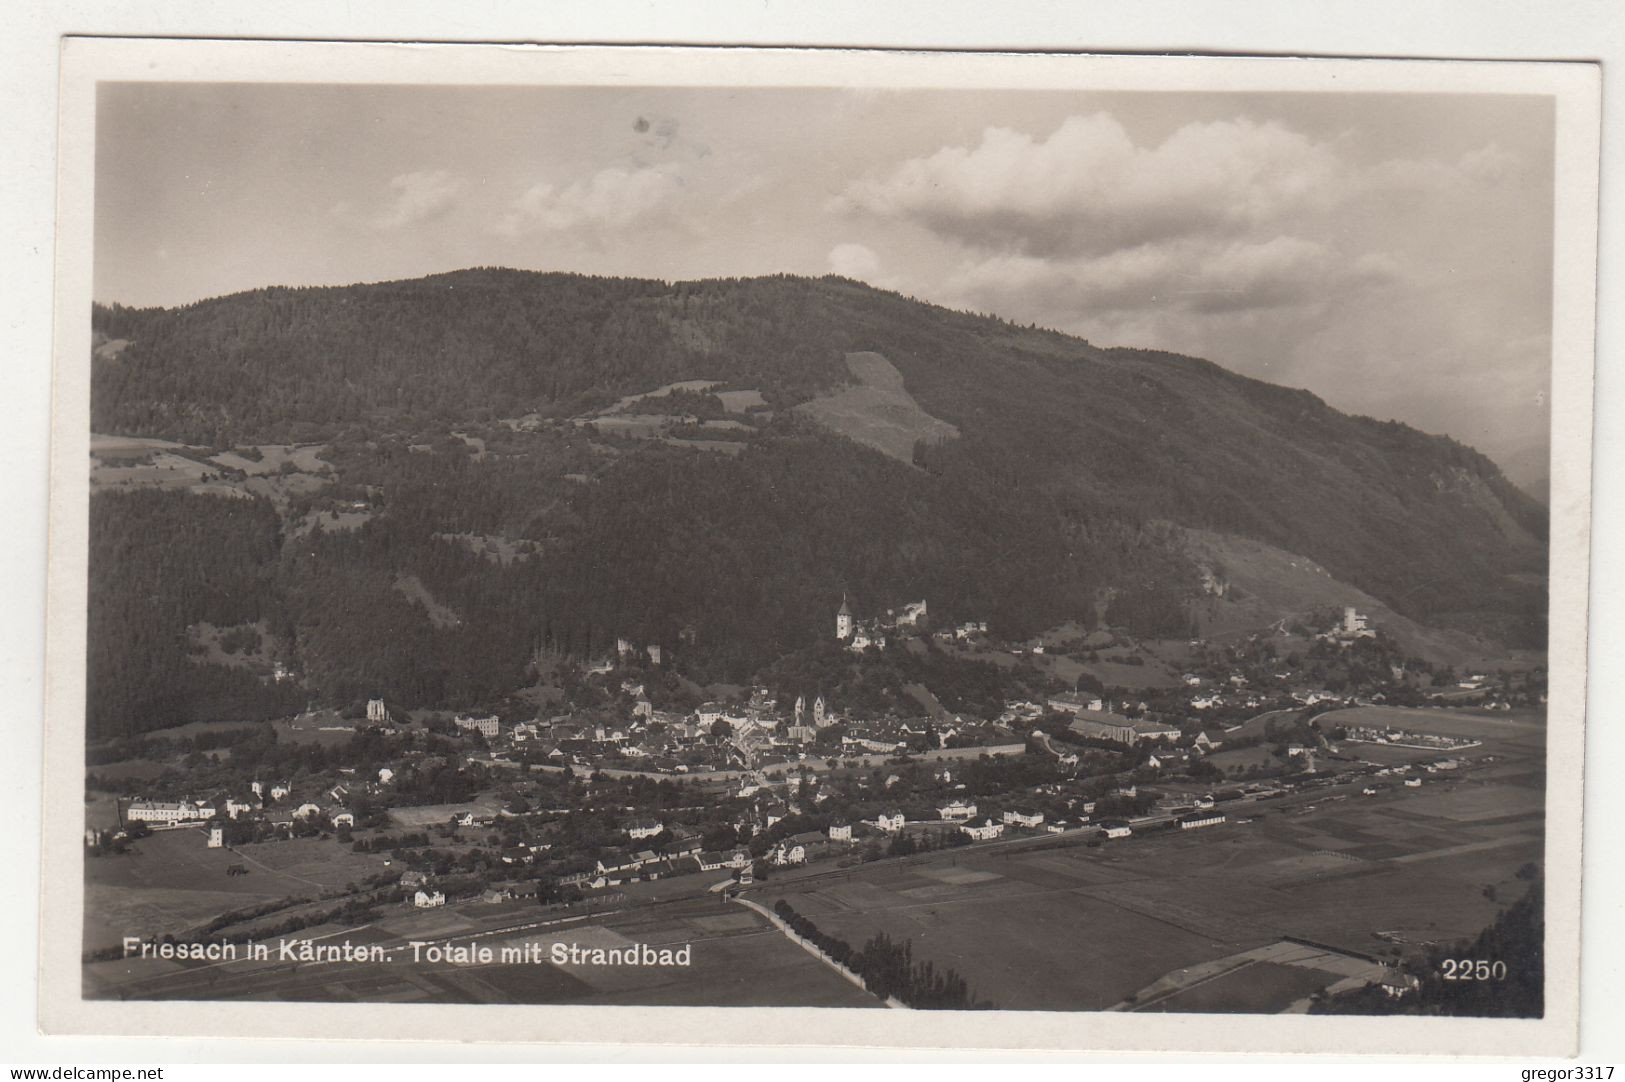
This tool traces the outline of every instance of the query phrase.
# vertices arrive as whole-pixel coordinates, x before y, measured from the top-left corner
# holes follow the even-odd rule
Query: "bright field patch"
[[[1542,734],[1545,728],[1538,720],[1510,714],[1478,714],[1454,709],[1363,706],[1330,712],[1320,718],[1323,728],[1335,725],[1353,726],[1388,727],[1416,732],[1476,738],[1516,738]],[[1438,751],[1435,756],[1448,756],[1448,751]],[[1357,752],[1367,745],[1351,745]]]
[[[901,374],[885,357],[873,352],[848,353],[846,363],[857,383],[801,404],[795,409],[830,429],[906,463],[912,463],[915,442],[941,442],[958,436],[958,428],[927,413],[907,391]]]

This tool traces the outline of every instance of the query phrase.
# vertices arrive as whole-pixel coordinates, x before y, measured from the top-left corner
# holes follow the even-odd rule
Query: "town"
[[[984,717],[945,710],[873,716],[830,701],[819,688],[757,686],[683,709],[659,649],[618,640],[616,655],[575,667],[568,708],[526,718],[476,712],[406,716],[378,696],[353,719],[318,711],[276,726],[240,726],[183,737],[148,734],[136,748],[101,749],[103,759],[178,756],[177,766],[145,779],[92,760],[90,789],[113,797],[111,819],[86,825],[89,853],[115,857],[154,832],[196,831],[206,848],[263,850],[266,843],[316,837],[356,853],[387,854],[390,870],[352,887],[367,902],[430,908],[523,899],[562,909],[624,906],[626,885],[707,873],[742,888],[807,864],[842,867],[936,850],[1063,835],[1116,846],[1140,834],[1219,827],[1256,803],[1323,786],[1355,784],[1364,796],[1420,787],[1473,761],[1474,739],[1410,732],[1386,719],[1383,710],[1472,708],[1481,712],[1538,706],[1545,696],[1542,672],[1441,674],[1405,658],[1352,607],[1297,630],[1302,657],[1259,633],[1225,646],[1197,641],[1181,644],[1184,668],[1166,689],[1108,687],[1085,671],[1068,683],[1052,674],[1067,657],[1146,660],[1142,648],[1109,631],[1019,643],[996,642],[978,620],[930,632],[924,599],[864,621],[842,599],[828,650],[879,663],[889,650],[942,652],[1024,691]],[[1374,745],[1424,752],[1401,761],[1371,757]],[[225,876],[253,874],[245,861],[226,864]],[[996,653],[1016,661],[1007,669],[980,660]],[[180,926],[149,928],[152,937],[187,932]]]

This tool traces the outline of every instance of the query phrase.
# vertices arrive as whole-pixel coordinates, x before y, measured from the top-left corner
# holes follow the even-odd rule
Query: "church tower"
[[[803,695],[798,695],[794,705],[794,721],[795,725],[799,726],[803,723],[805,712],[805,700]]]
[[[826,715],[826,708],[825,701],[820,693],[815,702],[813,710],[814,725],[818,728],[823,728],[825,723]]]
[[[851,637],[854,631],[852,614],[846,597],[843,593],[843,601],[836,615],[836,636],[838,640],[845,641]]]

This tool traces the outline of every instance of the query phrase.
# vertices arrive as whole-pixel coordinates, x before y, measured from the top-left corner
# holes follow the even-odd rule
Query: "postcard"
[[[1594,65],[743,49],[528,47],[67,38],[63,47],[41,1018],[48,1033],[1550,1056],[1576,1047],[1599,93]]]

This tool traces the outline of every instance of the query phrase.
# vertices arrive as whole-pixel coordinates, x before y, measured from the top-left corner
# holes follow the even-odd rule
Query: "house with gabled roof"
[[[1045,818],[1043,813],[1032,809],[1006,809],[1002,816],[1004,824],[1008,826],[1017,826],[1029,828],[1037,828],[1043,824]]]
[[[971,823],[962,824],[960,829],[971,838],[978,841],[994,840],[1003,834],[1004,824],[990,818],[979,824]]]
[[[905,817],[902,811],[894,809],[889,809],[876,814],[875,819],[871,821],[876,828],[887,833],[894,833],[903,829],[905,822]]]
[[[665,829],[664,823],[657,819],[639,819],[628,824],[626,830],[631,839],[635,841],[641,840],[658,835]]]

